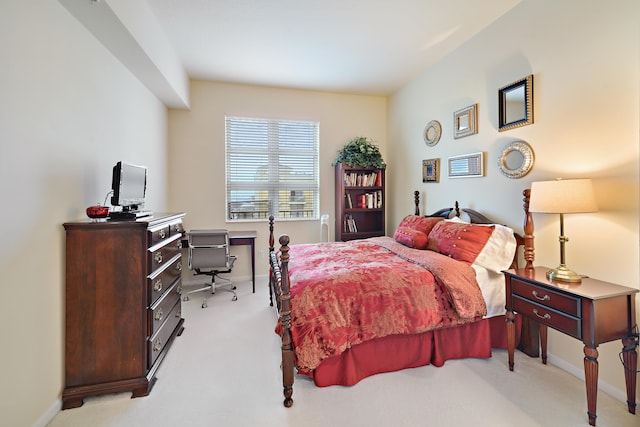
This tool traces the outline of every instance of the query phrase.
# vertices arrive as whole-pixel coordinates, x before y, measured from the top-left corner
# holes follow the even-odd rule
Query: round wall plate
[[[441,125],[437,120],[431,120],[427,125],[424,130],[423,136],[425,143],[429,146],[435,146],[439,142],[441,135],[442,130]]]
[[[524,176],[532,169],[534,161],[534,154],[530,145],[523,141],[516,141],[509,144],[504,148],[498,161],[498,163],[501,173],[507,177],[512,178],[520,178]]]

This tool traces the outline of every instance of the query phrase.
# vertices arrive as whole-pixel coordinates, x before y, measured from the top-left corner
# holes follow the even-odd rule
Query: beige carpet
[[[494,351],[492,359],[448,361],[442,369],[430,366],[369,377],[353,387],[318,388],[302,377],[296,377],[293,408],[285,409],[282,405],[281,373],[279,369],[279,339],[273,332],[275,316],[268,304],[268,292],[263,278],[257,285],[257,292],[252,295],[250,281],[238,284],[238,301],[232,302],[230,293],[220,292],[209,298],[209,308],[201,309],[201,297],[196,294],[182,306],[186,330],[176,341],[158,372],[158,381],[149,396],[132,400],[129,393],[88,398],[82,407],[59,412],[48,426],[54,427],[87,426],[306,426],[476,426],[587,426],[585,385],[581,380],[552,365],[545,365],[517,351],[515,372],[508,372],[506,351]],[[640,427],[640,415],[629,415],[624,404],[599,391],[597,426]]]

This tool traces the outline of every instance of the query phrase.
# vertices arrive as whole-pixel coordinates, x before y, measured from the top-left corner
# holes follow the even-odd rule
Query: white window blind
[[[234,221],[267,219],[271,214],[277,219],[319,219],[319,175],[318,171],[319,127],[318,122],[311,122],[234,117],[226,116],[226,194],[227,220]]]

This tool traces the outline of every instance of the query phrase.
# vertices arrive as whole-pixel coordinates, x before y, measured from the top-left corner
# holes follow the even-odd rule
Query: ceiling
[[[192,79],[197,79],[358,94],[389,95],[472,37],[522,0],[237,0],[146,0],[173,46],[187,73]]]

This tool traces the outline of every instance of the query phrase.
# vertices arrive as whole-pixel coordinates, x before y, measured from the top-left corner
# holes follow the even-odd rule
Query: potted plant
[[[383,160],[378,147],[365,137],[355,137],[348,141],[338,153],[338,155],[332,164],[334,166],[339,163],[343,163],[352,166],[368,166],[383,169],[387,167]]]

